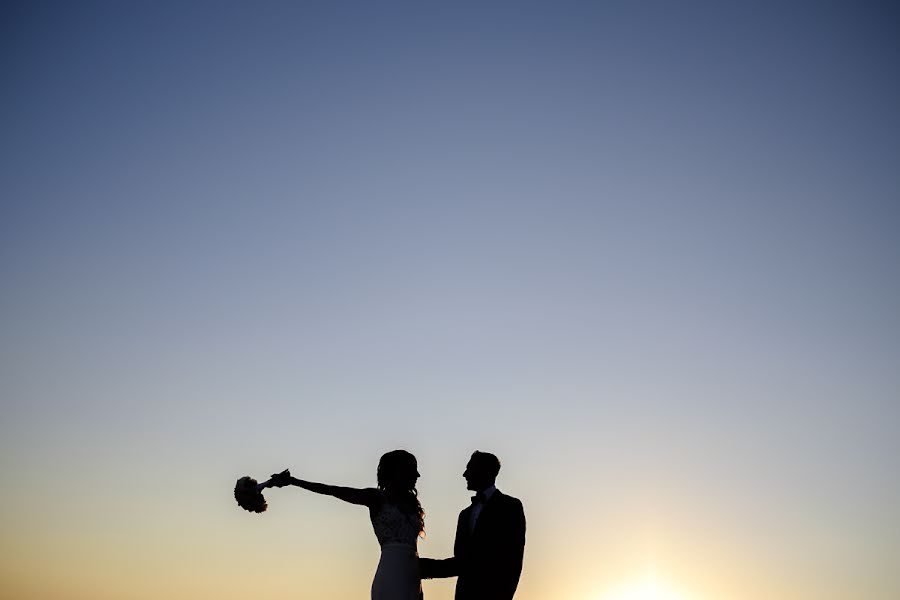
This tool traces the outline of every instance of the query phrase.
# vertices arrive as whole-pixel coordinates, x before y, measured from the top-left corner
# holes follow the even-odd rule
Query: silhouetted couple
[[[332,496],[350,503],[367,506],[374,531],[381,547],[381,556],[371,589],[372,600],[419,600],[423,597],[421,579],[457,577],[456,600],[511,600],[516,590],[522,568],[526,525],[521,501],[500,491],[494,486],[501,465],[496,455],[477,451],[473,453],[463,473],[468,489],[476,492],[471,505],[461,510],[458,521],[453,556],[445,559],[418,558],[416,543],[424,531],[424,512],[418,499],[415,485],[419,475],[415,456],[403,450],[395,450],[382,456],[377,469],[377,487],[363,489],[342,487],[304,481],[285,474],[273,475],[272,486],[294,485],[313,492]]]

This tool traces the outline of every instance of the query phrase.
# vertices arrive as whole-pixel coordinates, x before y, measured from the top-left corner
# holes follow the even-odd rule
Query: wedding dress
[[[395,505],[385,501],[371,519],[374,531],[381,547],[381,556],[372,585],[371,592],[371,600],[421,600],[423,596],[419,571],[417,549],[417,541],[419,534],[419,523],[418,516],[404,513]]]

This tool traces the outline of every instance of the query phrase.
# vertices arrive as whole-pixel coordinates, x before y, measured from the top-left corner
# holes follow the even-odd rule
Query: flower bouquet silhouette
[[[250,512],[261,513],[267,509],[267,503],[263,495],[262,491],[268,487],[282,487],[290,477],[290,471],[287,469],[280,473],[273,474],[270,479],[260,484],[254,479],[249,476],[245,476],[238,479],[235,485],[234,492],[235,499],[240,507]]]

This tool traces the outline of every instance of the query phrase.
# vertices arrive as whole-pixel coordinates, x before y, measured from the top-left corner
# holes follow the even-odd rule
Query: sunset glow
[[[613,589],[601,596],[596,600],[700,600],[685,596],[676,591],[652,574],[647,574],[638,580]]]

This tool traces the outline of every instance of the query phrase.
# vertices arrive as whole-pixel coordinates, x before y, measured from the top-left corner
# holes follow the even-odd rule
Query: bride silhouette
[[[419,600],[423,599],[417,552],[417,539],[424,531],[424,512],[418,499],[415,485],[419,476],[416,458],[406,450],[395,450],[382,455],[376,473],[377,488],[350,488],[306,481],[293,477],[287,472],[273,475],[269,485],[276,487],[292,485],[316,493],[332,496],[349,503],[368,507],[373,528],[381,548],[381,556],[371,589],[371,600]]]

